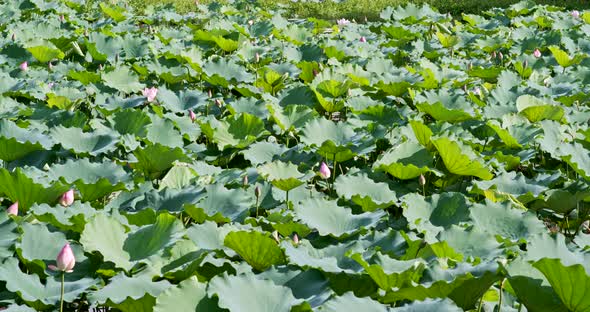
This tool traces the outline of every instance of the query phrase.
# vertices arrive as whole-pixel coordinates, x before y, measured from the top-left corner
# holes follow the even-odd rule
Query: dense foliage
[[[383,10],[380,22],[291,20],[247,3],[200,6],[198,12],[182,16],[165,8],[141,16],[108,2],[88,5],[80,1],[19,0],[0,3],[0,160],[0,192],[6,212],[0,212],[0,305],[11,311],[55,310],[60,304],[62,277],[64,310],[167,311],[462,311],[590,311],[589,203],[590,199],[590,13],[572,12],[525,3],[456,19],[428,8],[411,5]]]

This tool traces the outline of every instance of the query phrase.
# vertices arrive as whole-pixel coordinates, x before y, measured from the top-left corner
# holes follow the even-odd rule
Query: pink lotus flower
[[[156,87],[153,87],[149,88],[144,88],[143,92],[142,90],[143,96],[145,96],[146,97],[148,102],[153,102],[157,96],[158,90]]]
[[[28,63],[29,62],[25,61],[19,65],[19,67],[22,71],[26,71],[28,68]]]
[[[537,58],[540,58],[541,57],[541,53],[539,49],[535,49],[533,53],[533,56]]]
[[[358,40],[362,43],[366,43],[367,41],[367,39],[363,36]]]
[[[344,26],[350,24],[350,21],[346,19],[342,18],[343,19],[338,19],[337,21],[337,25],[340,26]]]
[[[195,113],[191,110],[189,110],[189,116],[191,120],[192,121],[194,122],[196,118],[196,117]]]
[[[580,14],[581,13],[577,10],[573,10],[571,13],[572,17],[577,18],[579,18]]]
[[[295,233],[293,237],[293,241],[296,245],[299,244],[299,240],[300,241],[297,233]]]
[[[10,206],[6,209],[7,214],[12,215],[18,215],[18,202],[19,201],[15,202]]]
[[[70,189],[61,196],[59,200],[59,204],[65,207],[70,206],[74,201],[74,193],[73,189]]]
[[[51,269],[57,271],[72,272],[75,265],[75,257],[69,243],[66,243],[57,256],[56,261],[58,266],[51,265],[47,266]]]
[[[319,173],[319,174],[322,179],[326,179],[330,178],[331,174],[331,172],[329,168],[326,164],[325,162],[322,162],[320,166]]]

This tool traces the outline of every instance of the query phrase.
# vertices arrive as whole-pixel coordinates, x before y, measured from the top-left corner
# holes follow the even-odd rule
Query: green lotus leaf
[[[469,157],[463,153],[461,148],[458,143],[454,142],[447,138],[443,137],[432,141],[433,144],[438,151],[448,171],[454,174],[468,176],[475,176],[484,180],[489,180],[493,178],[493,176],[490,171],[483,166],[480,162],[469,159]]]
[[[323,272],[338,273],[353,273],[357,271],[360,266],[349,258],[345,256],[354,247],[352,243],[333,245],[322,249],[316,248],[307,240],[302,240],[296,246],[290,241],[285,240],[280,243],[290,263],[306,269],[313,268],[317,269]],[[354,250],[358,252],[363,250]]]
[[[248,146],[254,142],[260,137],[268,133],[264,127],[264,123],[260,118],[246,113],[243,113],[238,116],[219,122],[214,126],[205,123],[201,124],[201,129],[212,141],[217,142],[218,147],[221,151],[227,148],[235,148],[242,149]]]
[[[19,209],[25,212],[35,203],[47,203],[51,205],[55,204],[60,196],[67,191],[70,187],[57,182],[50,184],[43,184],[35,183],[33,179],[29,178],[19,167],[14,172],[10,173],[7,169],[0,169],[0,193],[7,197],[13,202],[19,201]]]
[[[93,131],[95,132],[83,132],[83,130],[79,128],[67,128],[62,126],[58,126],[51,129],[51,135],[57,143],[61,144],[63,148],[72,150],[77,153],[87,153],[94,156],[104,153],[107,153],[113,151],[117,142],[117,137],[111,132]]]
[[[160,144],[172,148],[180,148],[184,146],[183,142],[182,137],[171,120],[155,116],[151,116],[151,124],[146,126],[147,132],[147,139],[153,144]]]
[[[151,121],[150,117],[145,113],[141,111],[132,109],[126,109],[118,111],[114,114],[112,120],[113,128],[122,135],[127,134],[131,134],[136,136],[143,137],[146,135],[146,127]]]
[[[231,232],[226,235],[224,241],[224,245],[235,251],[250,265],[255,269],[259,271],[263,271],[274,265],[285,264],[285,257],[283,252],[274,240],[267,235],[257,232],[236,231],[238,232]]]
[[[411,193],[401,198],[401,200],[405,205],[403,213],[409,223],[410,228],[415,229],[425,234],[425,238],[426,242],[431,243],[437,242],[436,235],[453,226],[469,220],[469,207],[466,197],[460,193],[448,192],[440,194],[433,194],[428,200],[419,194]]]
[[[123,249],[127,236],[125,227],[114,218],[110,217],[103,213],[99,213],[88,221],[80,237],[80,242],[83,246],[86,252],[91,252],[98,251],[102,256],[104,260],[112,262],[118,267],[129,270],[134,266],[130,259],[130,254]]]
[[[545,226],[537,219],[535,215],[523,211],[518,209],[512,208],[510,203],[501,204],[492,202],[487,200],[482,204],[474,204],[470,210],[471,218],[477,228],[483,231],[494,235],[498,235],[516,241],[520,239],[526,239],[531,236],[545,232]]]
[[[0,120],[0,159],[8,162],[20,159],[35,151],[42,150],[50,150],[54,144],[52,139],[33,129],[25,129],[21,128],[14,123],[7,119]]]
[[[548,104],[540,99],[534,97],[529,95],[522,95],[517,99],[516,104],[517,108],[520,114],[524,115],[529,121],[533,122],[537,122],[543,120],[553,120],[558,121],[562,120],[564,115],[564,111],[562,107]]]
[[[241,189],[235,189],[229,190],[224,187],[223,184],[215,184],[210,186],[206,187],[206,197],[197,203],[196,207],[200,208],[205,215],[211,217],[218,217],[224,220],[233,221],[244,218],[250,208],[256,204],[252,194],[248,193]]]
[[[388,311],[388,308],[378,302],[366,297],[361,298],[357,297],[352,292],[348,292],[340,296],[336,297],[328,301],[318,308],[318,311],[336,312],[345,310],[356,311],[379,312],[384,312]]]
[[[62,178],[65,183],[75,184],[84,201],[92,201],[103,197],[116,191],[128,189],[132,180],[131,176],[126,173],[123,168],[113,163],[108,162],[98,163],[92,163],[87,159],[83,159],[75,161],[70,159],[64,164],[52,166],[48,172],[55,179]]]
[[[410,141],[406,141],[387,151],[373,164],[373,168],[376,170],[384,171],[399,179],[406,180],[415,178],[431,170],[429,168],[432,164],[433,158],[427,150],[419,144]]]
[[[51,47],[42,45],[43,46],[37,46],[26,48],[38,61],[42,63],[46,63],[55,59],[63,59],[65,55],[63,52],[58,49],[52,48]]]
[[[157,143],[148,145],[144,148],[137,148],[133,153],[137,159],[137,162],[130,164],[131,167],[140,171],[148,177],[153,178],[159,177],[167,170],[172,167],[175,161],[188,162],[191,160],[184,153],[182,149],[178,148],[173,149]]]
[[[125,14],[125,10],[122,8],[114,5],[110,5],[105,3],[100,3],[99,5],[102,12],[106,15],[111,18],[116,22],[118,23],[124,21],[126,18]]]
[[[209,311],[214,311],[217,306],[209,306],[210,302],[207,297],[206,288],[206,284],[200,283],[194,276],[181,282],[175,287],[170,287],[156,298],[156,304],[153,309],[154,312],[165,312],[173,310],[180,312],[193,312],[202,309]]]
[[[298,171],[297,166],[291,163],[286,163],[279,161],[275,161],[258,167],[259,174],[270,182],[276,187],[284,191],[289,191],[304,184],[306,180],[310,177],[309,173],[305,174]]]
[[[46,284],[41,283],[39,276],[34,274],[26,274],[18,267],[19,261],[15,258],[7,258],[0,266],[0,278],[6,282],[6,289],[16,294],[26,302],[30,304],[34,304],[41,303],[41,306],[45,305],[50,306],[59,303],[60,298],[61,284],[60,277],[56,276],[47,278]],[[88,291],[89,288],[98,285],[98,280],[90,278],[75,279],[66,278],[64,285],[64,302],[73,302],[82,294]]]
[[[13,246],[16,242],[20,235],[17,232],[17,224],[5,213],[0,213],[0,237],[2,237],[0,240],[0,258],[11,258],[14,254]]]
[[[173,112],[185,112],[190,109],[194,110],[204,105],[208,105],[207,101],[208,101],[207,95],[201,92],[197,91],[190,90],[184,91],[180,91],[177,93],[163,87],[158,90],[158,98],[162,103],[162,105]]]
[[[139,78],[130,68],[123,66],[118,66],[117,68],[109,72],[102,73],[102,79],[105,85],[122,92],[127,94],[139,92],[141,90],[146,86],[139,82]]]
[[[111,279],[109,284],[100,289],[89,294],[88,298],[90,302],[99,303],[103,304],[109,302],[117,304],[122,303],[128,299],[133,299],[137,300],[142,299],[148,299],[152,307],[155,302],[155,298],[165,291],[171,286],[170,283],[164,280],[153,282],[151,278],[146,275],[142,275],[134,277],[128,277],[123,273],[119,273]]]
[[[353,127],[345,123],[338,123],[322,118],[317,118],[308,122],[302,131],[301,142],[310,147],[314,146],[318,148],[318,153],[323,156],[332,159],[335,157],[337,162],[342,162],[350,159],[360,152],[365,152],[366,142],[361,142],[361,135],[355,131]]]
[[[176,163],[167,173],[162,179],[158,189],[161,190],[165,188],[180,189],[184,188],[186,186],[190,185],[191,181],[197,176],[194,170],[190,168],[187,164],[181,163]]]
[[[372,260],[371,264],[364,260],[361,254],[355,254],[350,257],[358,262],[382,290],[389,290],[393,288],[401,288],[412,285],[414,283],[418,283],[424,269],[424,264],[419,261],[412,260],[402,261],[392,259],[380,253],[376,253]]]
[[[579,264],[570,266],[566,266],[561,263],[559,259],[554,259],[544,258],[534,263],[533,266],[543,273],[555,291],[555,292],[569,311],[585,311],[590,309],[590,299],[587,294],[590,288],[590,278],[585,268]]]
[[[291,290],[284,286],[279,286],[268,280],[259,280],[252,273],[233,276],[229,276],[226,274],[216,276],[210,282],[207,292],[210,297],[216,295],[219,299],[219,307],[234,311],[248,311],[271,312],[290,312],[292,307],[300,303],[293,295]],[[251,299],[256,297],[256,301]]]
[[[175,216],[165,213],[160,213],[157,217],[154,223],[140,228],[137,231],[130,233],[123,246],[123,249],[129,253],[131,261],[141,260],[154,255],[163,253],[163,249],[172,245],[183,236],[185,232],[183,224]]]
[[[382,211],[378,211],[370,213],[365,213],[357,215],[352,214],[349,208],[337,206],[336,201],[332,201],[316,198],[310,198],[294,204],[294,210],[298,219],[310,227],[317,229],[320,235],[333,235],[337,237],[347,234],[351,234],[358,231],[363,227],[374,227],[381,217],[386,214]]]
[[[98,212],[88,203],[83,203],[78,200],[66,209],[56,209],[53,207],[46,204],[36,204],[31,206],[30,211],[39,221],[47,223],[62,230],[73,231],[80,234],[84,229],[87,222]]]
[[[579,64],[586,56],[587,55],[581,54],[575,55],[574,57],[570,57],[567,53],[556,46],[550,46],[549,49],[555,58],[555,59],[559,65],[565,68],[568,67]]]
[[[28,261],[41,260],[55,260],[55,258],[67,241],[65,235],[60,232],[50,232],[47,226],[43,224],[34,224],[24,223],[21,227],[22,233],[20,244],[17,245],[21,252],[22,257]]]
[[[394,191],[390,190],[388,184],[375,182],[365,174],[362,173],[357,175],[339,175],[334,184],[334,188],[339,195],[351,200],[356,204],[362,207],[363,211],[373,211],[377,209],[383,209],[388,207],[398,200]]]
[[[292,105],[287,106],[283,108],[279,106],[268,106],[269,110],[276,124],[285,132],[289,132],[302,127],[309,121],[313,119],[317,114],[315,111],[304,105]]]
[[[257,142],[249,146],[247,150],[241,152],[246,160],[250,161],[251,165],[258,165],[273,161],[280,157],[284,153],[288,150],[285,146],[276,143],[266,142]]]

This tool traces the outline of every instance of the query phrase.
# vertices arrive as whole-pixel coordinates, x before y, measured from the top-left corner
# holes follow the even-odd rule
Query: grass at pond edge
[[[304,18],[311,17],[332,20],[342,18],[355,19],[359,21],[364,20],[365,17],[370,20],[378,19],[381,11],[387,7],[402,5],[410,2],[419,3],[426,3],[444,13],[450,13],[457,16],[463,13],[478,13],[496,7],[506,7],[518,2],[518,0],[491,0],[487,1],[475,0],[416,0],[412,1],[402,0],[346,0],[338,2],[330,0],[319,2],[283,0],[256,0],[262,7],[271,8],[282,8],[290,15]],[[173,4],[179,13],[190,12],[196,8],[195,0],[132,0],[128,2],[139,11],[150,5]],[[550,0],[538,0],[534,3],[559,6],[569,9],[583,10],[590,8],[590,0],[572,0],[568,1]],[[207,0],[200,0],[200,3],[207,3],[213,1]],[[229,2],[224,0],[218,2]]]

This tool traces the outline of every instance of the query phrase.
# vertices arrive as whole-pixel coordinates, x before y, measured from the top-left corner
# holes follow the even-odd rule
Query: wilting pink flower
[[[359,40],[360,42],[365,43],[367,42],[367,40],[363,35]]]
[[[571,13],[572,17],[577,18],[579,18],[580,14],[581,13],[577,10],[573,10]]]
[[[18,202],[19,201],[15,202],[10,206],[6,209],[7,214],[12,215],[18,215]]]
[[[191,120],[192,121],[194,122],[196,118],[196,117],[195,113],[191,110],[189,110],[189,116]]]
[[[70,206],[74,201],[74,193],[73,189],[70,189],[61,196],[59,200],[59,204],[65,207]]]
[[[19,67],[22,71],[26,71],[28,68],[28,63],[29,62],[25,61],[19,65]]]
[[[326,179],[330,178],[331,174],[329,167],[327,166],[325,162],[322,162],[320,166],[319,173],[320,177],[324,179]]]
[[[72,272],[75,265],[75,257],[69,243],[66,243],[57,256],[56,261],[58,266],[49,265],[48,267],[53,270],[57,270],[67,272]]]
[[[541,57],[541,53],[539,49],[535,49],[533,53],[533,56],[537,58],[540,58]]]
[[[143,96],[145,96],[147,98],[148,102],[153,102],[157,96],[158,90],[156,87],[153,87],[149,88],[144,88],[143,92],[142,90]]]
[[[343,19],[338,19],[337,21],[337,25],[342,26],[344,26],[350,24],[350,21],[346,19],[342,18]]]

